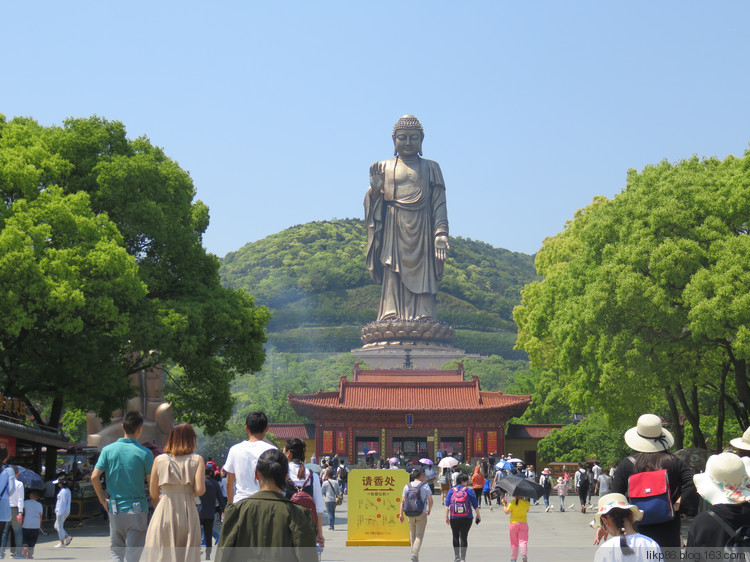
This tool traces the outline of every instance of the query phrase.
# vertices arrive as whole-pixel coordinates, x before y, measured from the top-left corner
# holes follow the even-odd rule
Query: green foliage
[[[230,383],[235,373],[257,371],[263,363],[264,327],[271,315],[265,307],[257,307],[245,292],[221,287],[217,259],[202,248],[202,235],[208,224],[208,208],[194,199],[195,190],[189,175],[145,138],[127,140],[124,124],[95,117],[67,120],[62,127],[42,127],[29,118],[0,119],[0,282],[4,290],[0,295],[0,385],[6,393],[24,398],[35,420],[56,428],[65,407],[94,411],[106,419],[134,393],[127,375],[157,363],[174,363],[172,392],[167,396],[182,419],[203,425],[209,433],[221,429],[231,413]],[[41,415],[45,404],[52,401],[48,416]]]
[[[464,369],[467,376],[478,376],[482,390],[494,392],[500,390],[507,394],[532,395],[532,404],[521,417],[512,419],[511,423],[534,424],[569,424],[573,416],[564,403],[558,399],[550,388],[549,374],[531,367],[526,360],[508,360],[500,356],[494,355],[477,359],[469,358],[463,360]],[[453,369],[457,367],[458,362],[453,361],[445,365],[443,369]]]
[[[73,443],[85,443],[87,436],[87,415],[84,410],[71,408],[66,410],[61,419],[61,426],[64,433],[69,436],[69,437]]]
[[[510,361],[495,355],[480,359],[469,358],[462,360],[466,376],[478,376],[482,390],[494,392],[501,390],[507,393],[507,388],[513,383],[521,372],[528,371],[530,365],[525,361]],[[444,366],[443,369],[455,369],[457,362],[454,361]]]
[[[100,383],[101,377],[118,370],[125,372],[125,361],[121,354],[123,342],[138,324],[137,309],[146,294],[146,287],[139,278],[134,258],[128,255],[115,225],[104,215],[94,215],[90,208],[88,195],[83,192],[65,196],[59,188],[48,188],[34,200],[20,199],[7,210],[7,217],[0,233],[0,284],[4,289],[0,294],[0,314],[5,318],[0,328],[0,375],[5,393],[29,400],[43,395],[59,401],[57,412],[49,411],[59,419],[63,400],[69,407],[109,412],[120,407],[122,398],[131,395],[129,380],[123,376],[115,377],[106,385]]]
[[[347,219],[309,223],[293,227],[230,253],[222,260],[221,275],[225,286],[245,289],[273,310],[273,319],[269,325],[269,341],[280,350],[291,352],[322,350],[347,351],[360,345],[360,327],[376,319],[381,289],[370,280],[365,264],[366,234],[362,220]],[[474,241],[454,237],[445,269],[444,281],[437,299],[437,312],[440,320],[449,323],[459,330],[457,346],[471,353],[498,354],[511,358],[521,358],[525,355],[512,349],[515,339],[515,326],[511,317],[512,308],[519,300],[521,286],[535,278],[530,256],[513,253]]]
[[[233,415],[227,424],[225,429],[210,435],[199,429],[196,430],[197,437],[198,451],[205,459],[212,457],[222,467],[230,447],[248,438],[245,429],[245,417]]]
[[[464,330],[456,329],[456,337],[453,345],[458,349],[462,349],[470,354],[493,355],[498,355],[510,360],[526,359],[526,354],[514,349],[514,345],[516,340],[516,334],[513,332],[484,332],[473,330]]]
[[[243,420],[248,413],[255,410],[262,410],[267,414],[270,423],[299,423],[310,421],[297,415],[289,404],[287,398],[290,393],[298,394],[337,390],[340,378],[346,375],[351,375],[354,363],[359,360],[349,353],[320,359],[316,358],[303,359],[295,354],[281,353],[272,348],[268,353],[268,359],[260,372],[253,376],[238,377],[233,383],[232,390],[236,402],[235,417]]]
[[[597,459],[605,466],[611,466],[632,452],[624,443],[623,435],[628,426],[617,425],[610,428],[603,416],[592,415],[585,418],[579,424],[569,424],[559,430],[554,430],[538,443],[537,452],[540,458],[539,465],[543,465],[550,462],[580,462],[593,458]]]
[[[597,198],[588,208],[579,211],[560,234],[547,240],[536,258],[537,271],[545,278],[524,288],[521,306],[513,312],[519,327],[518,347],[528,352],[533,365],[556,372],[558,396],[576,411],[606,410],[611,421],[632,423],[639,414],[651,411],[668,417],[679,448],[683,442],[680,420],[684,415],[694,446],[707,446],[701,419],[717,411],[714,442],[721,441],[725,423],[724,409],[742,427],[749,426],[750,378],[746,363],[750,353],[750,299],[746,290],[750,280],[750,239],[748,233],[750,170],[750,152],[742,158],[690,160],[647,167],[640,173],[630,170],[626,189],[612,200]]]

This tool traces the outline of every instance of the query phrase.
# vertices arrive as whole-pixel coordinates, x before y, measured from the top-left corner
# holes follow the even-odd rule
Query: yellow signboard
[[[409,481],[409,474],[404,470],[380,470],[356,469],[351,471],[348,477],[348,533],[347,546],[409,546],[409,526],[406,520],[402,523],[398,518],[403,489]]]

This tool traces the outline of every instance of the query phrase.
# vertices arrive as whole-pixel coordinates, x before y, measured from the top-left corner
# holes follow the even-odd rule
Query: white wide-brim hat
[[[742,458],[732,453],[722,453],[708,458],[705,473],[695,474],[693,478],[698,492],[707,502],[713,505],[722,504],[735,504],[750,501],[750,479],[748,475],[746,465]]]
[[[730,443],[734,448],[745,450],[750,450],[750,428],[748,428],[741,437],[736,438],[731,440]]]
[[[631,511],[633,515],[633,520],[634,522],[642,520],[643,512],[637,506],[630,504],[627,499],[623,494],[615,493],[611,493],[600,498],[597,505],[598,509],[594,517],[596,527],[601,527],[601,517],[606,515],[613,509],[617,508]]]
[[[667,430],[663,428],[661,418],[652,414],[645,414],[639,417],[636,427],[630,429],[624,434],[625,443],[635,451],[648,453],[666,451],[674,444],[674,439],[671,433]]]

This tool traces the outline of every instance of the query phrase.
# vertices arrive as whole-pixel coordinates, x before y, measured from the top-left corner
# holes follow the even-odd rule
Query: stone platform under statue
[[[396,344],[387,344],[358,348],[351,351],[354,356],[365,362],[373,369],[412,369],[416,370],[429,369],[439,369],[450,361],[463,359],[467,357],[464,351],[451,346],[424,344],[398,343]]]
[[[372,322],[362,328],[362,337],[363,347],[350,351],[354,356],[367,363],[373,369],[438,369],[450,361],[466,358],[465,351],[454,348],[451,344],[455,337],[455,331],[448,324],[430,320],[412,321],[394,319]]]

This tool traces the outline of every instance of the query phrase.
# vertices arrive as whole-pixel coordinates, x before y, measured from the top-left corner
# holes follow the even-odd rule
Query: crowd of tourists
[[[674,559],[748,559],[750,555],[750,427],[741,437],[731,440],[731,450],[709,457],[704,472],[695,474],[685,462],[670,452],[675,440],[657,415],[645,414],[624,436],[625,442],[634,452],[605,473],[598,462],[580,463],[572,476],[565,464],[556,480],[548,467],[537,476],[533,465],[524,466],[501,461],[495,465],[477,461],[471,478],[461,471],[444,468],[439,477],[446,521],[451,526],[455,562],[463,562],[466,557],[470,528],[481,521],[480,509],[482,502],[492,510],[496,501],[510,517],[508,526],[511,562],[527,562],[529,549],[529,531],[527,515],[532,504],[543,500],[546,513],[553,509],[550,500],[553,490],[558,497],[560,511],[565,511],[569,490],[577,493],[581,513],[593,508],[594,518],[590,525],[596,529],[592,542],[598,546],[594,561],[639,561]],[[419,496],[415,490],[424,490],[424,474],[418,470],[415,479],[403,491],[401,515],[409,517],[412,562],[418,560],[432,501],[417,502]],[[680,535],[684,516],[694,517],[686,540]],[[699,513],[699,496],[707,508]]]
[[[500,509],[508,516],[508,537],[512,562],[527,562],[530,550],[528,515],[531,506],[543,502],[545,512],[552,510],[551,495],[558,495],[560,512],[566,510],[569,492],[577,493],[580,512],[593,511],[592,542],[598,546],[594,562],[622,560],[642,561],[678,558],[677,548],[701,549],[701,559],[739,559],[750,554],[750,447],[750,429],[731,442],[732,449],[709,457],[704,472],[695,475],[683,460],[669,452],[675,441],[658,416],[646,414],[623,437],[634,452],[606,471],[596,462],[580,463],[575,471],[564,464],[558,477],[548,466],[537,475],[533,465],[510,462],[517,459],[480,459],[470,475],[443,463],[438,473],[428,461],[410,470],[411,480],[403,489],[398,518],[409,525],[412,562],[418,561],[437,486],[452,540],[455,562],[466,560],[471,527],[482,522],[481,508]],[[216,561],[263,560],[317,561],[325,545],[324,521],[334,530],[337,510],[347,489],[348,469],[338,455],[306,463],[305,443],[298,439],[287,439],[282,451],[264,439],[269,422],[263,412],[252,412],[246,419],[247,438],[229,449],[224,466],[196,454],[197,438],[190,424],[180,423],[172,428],[162,454],[156,455],[138,442],[144,420],[138,412],[128,412],[123,419],[123,438],[103,448],[91,476],[95,492],[109,519],[111,560],[186,561],[210,560],[217,541]],[[0,512],[1,558],[9,543],[14,558],[33,558],[43,513],[38,489],[26,494],[17,467],[7,466],[8,450],[0,444]],[[70,508],[69,480],[61,476],[53,482],[59,489],[55,506],[56,547],[65,548],[73,539],[64,528]],[[685,541],[681,535],[682,516],[694,517]],[[220,534],[215,531],[217,517],[221,521]]]

